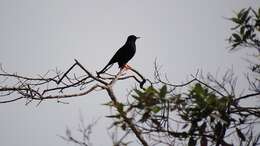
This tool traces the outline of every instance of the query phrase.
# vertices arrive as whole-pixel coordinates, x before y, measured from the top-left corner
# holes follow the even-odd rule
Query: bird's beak
[[[140,39],[142,37],[137,37],[137,39]]]

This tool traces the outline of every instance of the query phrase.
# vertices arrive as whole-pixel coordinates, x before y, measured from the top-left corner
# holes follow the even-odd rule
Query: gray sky
[[[240,77],[246,69],[247,63],[241,59],[243,57],[242,53],[229,53],[227,49],[228,44],[225,40],[230,32],[231,23],[223,18],[233,15],[233,11],[250,6],[255,7],[260,5],[259,0],[217,0],[213,1],[205,0],[196,1],[178,0],[97,0],[93,1],[83,0],[0,0],[0,61],[7,71],[32,76],[44,73],[48,70],[58,68],[65,71],[73,62],[75,57],[90,70],[94,72],[101,69],[115,52],[119,48],[123,45],[128,35],[133,34],[143,37],[137,43],[137,53],[129,64],[148,77],[152,77],[153,65],[155,58],[163,65],[163,69],[168,75],[171,81],[175,83],[186,80],[189,74],[195,73],[197,69],[201,69],[205,72],[215,73],[219,68],[223,72],[228,68],[232,67]],[[28,106],[24,106],[24,101],[0,105],[0,145],[7,146],[54,146],[69,145],[56,136],[64,134],[66,126],[76,128],[79,121],[79,110],[83,114],[86,123],[109,114],[108,108],[100,105],[109,99],[105,93],[99,92],[79,98],[67,100],[70,104],[58,104],[54,101],[46,101],[36,108],[34,103]],[[94,131],[92,138],[94,145],[101,146],[107,145],[110,141],[106,133],[106,129],[109,125],[109,120],[102,117]],[[121,83],[116,87],[117,95],[123,99],[126,91],[134,84],[128,83]],[[116,71],[117,65],[110,72]]]

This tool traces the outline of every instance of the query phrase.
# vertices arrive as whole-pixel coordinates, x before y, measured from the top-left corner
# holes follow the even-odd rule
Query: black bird
[[[136,46],[135,44],[136,40],[140,38],[141,37],[136,37],[135,35],[131,35],[129,36],[128,37],[126,43],[118,50],[108,63],[101,71],[97,73],[98,75],[107,71],[113,64],[117,62],[120,69],[123,69],[125,67],[130,67],[126,65],[128,64],[127,63],[135,54],[136,50]]]

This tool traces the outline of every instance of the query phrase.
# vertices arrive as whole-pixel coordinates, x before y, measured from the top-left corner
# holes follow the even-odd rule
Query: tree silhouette
[[[37,100],[39,105],[43,101],[54,99],[61,103],[63,98],[72,98],[85,95],[91,92],[106,91],[110,101],[103,104],[115,110],[107,117],[114,121],[112,127],[119,128],[125,134],[118,140],[111,137],[115,146],[128,145],[127,138],[133,134],[140,143],[145,146],[156,145],[177,145],[179,144],[193,146],[200,145],[202,146],[213,145],[217,146],[250,145],[254,146],[259,145],[260,131],[255,127],[259,126],[260,110],[260,105],[251,105],[247,102],[260,96],[259,82],[260,66],[257,58],[255,62],[250,64],[250,69],[255,75],[246,75],[250,88],[247,94],[238,95],[236,84],[237,78],[232,70],[228,70],[221,78],[217,78],[210,74],[205,75],[199,71],[191,76],[191,80],[185,82],[181,84],[172,84],[168,79],[163,77],[157,62],[155,62],[154,69],[154,80],[145,78],[135,69],[130,69],[136,75],[128,76],[124,74],[124,70],[120,70],[116,75],[107,74],[101,77],[93,74],[77,60],[68,70],[63,73],[59,71],[49,71],[44,75],[33,78],[8,73],[2,67],[0,77],[3,79],[0,87],[0,96],[4,98],[0,103],[7,103],[14,102],[18,100],[25,100],[27,104]],[[228,40],[231,45],[230,50],[236,50],[239,48],[253,48],[257,50],[256,59],[259,54],[260,46],[259,34],[260,30],[260,9],[256,10],[250,8],[240,10],[234,17],[228,19],[236,26],[230,29],[233,31]],[[119,100],[114,93],[114,86],[118,80],[124,80],[134,79],[139,86],[134,88],[124,102]],[[83,126],[80,131],[83,135],[83,141],[75,139],[68,128],[66,131],[66,135],[61,137],[65,140],[80,145],[87,146],[91,145],[88,140],[88,134],[94,124],[87,126]],[[77,74],[72,70],[77,67],[82,71],[81,74]]]

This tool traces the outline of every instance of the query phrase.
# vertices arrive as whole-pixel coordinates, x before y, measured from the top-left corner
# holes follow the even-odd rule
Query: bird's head
[[[130,35],[129,37],[128,35],[127,41],[133,42],[132,41],[134,42],[141,37],[137,37],[134,35]]]

